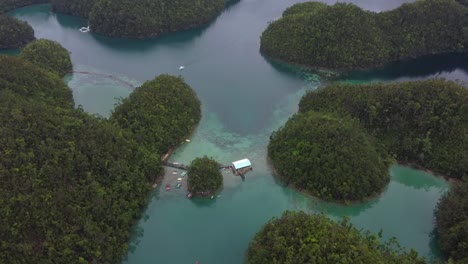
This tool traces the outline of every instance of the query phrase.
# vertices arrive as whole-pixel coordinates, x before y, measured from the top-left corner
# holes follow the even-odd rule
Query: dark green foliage
[[[39,4],[48,3],[51,1],[49,0],[1,0],[0,5],[0,14],[14,9],[30,5]]]
[[[0,215],[2,224],[0,226],[0,263],[118,263],[123,255],[127,252],[131,229],[146,204],[151,184],[161,171],[159,156],[149,154],[142,149],[123,131],[108,121],[85,114],[79,109],[55,107],[37,100],[21,97],[7,90],[0,90]]]
[[[355,85],[337,83],[310,93],[304,96],[300,103],[300,112],[314,111],[325,112],[337,112],[343,115],[349,115],[360,120],[362,125],[402,162],[416,164],[451,177],[460,178],[468,174],[468,90],[456,83],[439,79],[399,83]]]
[[[261,51],[272,58],[316,68],[325,68],[346,70],[368,68],[378,66],[389,62],[412,58],[424,55],[451,52],[461,52],[468,51],[468,40],[464,36],[464,30],[467,30],[464,18],[468,10],[453,0],[424,0],[409,4],[405,4],[395,10],[379,13],[365,11],[352,4],[338,3],[332,6],[326,6],[321,3],[301,3],[288,8],[284,13],[282,18],[271,23],[261,36]]]
[[[0,91],[5,90],[9,90],[19,95],[36,100],[42,101],[52,105],[69,108],[73,108],[72,92],[57,75],[38,67],[30,62],[15,57],[5,56],[0,56]]]
[[[320,2],[307,2],[300,4],[296,4],[286,9],[283,13],[283,17],[285,16],[292,15],[301,14],[318,15],[321,11],[325,12],[328,7],[328,5],[324,3]]]
[[[94,5],[98,0],[50,0],[52,6],[52,10],[55,12],[68,14],[81,17],[87,18],[92,9]]]
[[[219,169],[219,164],[214,160],[205,156],[202,158],[197,158],[192,161],[188,170],[188,191],[196,195],[206,196],[211,195],[223,186],[223,178],[221,173]]]
[[[251,264],[300,264],[307,263],[311,264],[352,263],[421,264],[426,262],[417,257],[417,253],[413,250],[408,253],[404,252],[397,242],[393,240],[385,244],[381,244],[377,236],[368,234],[369,232],[361,233],[345,219],[338,222],[334,222],[323,215],[308,215],[303,212],[285,212],[280,219],[271,219],[256,235],[247,250],[246,263]]]
[[[29,44],[20,52],[20,57],[33,63],[43,68],[51,71],[57,73],[61,78],[72,71],[72,65],[70,57],[69,52],[58,43],[52,40],[40,39]]]
[[[123,128],[131,132],[142,146],[148,147],[150,151],[161,154],[165,153],[171,148],[176,146],[190,134],[198,123],[201,117],[200,101],[195,93],[184,81],[181,77],[176,77],[168,75],[161,75],[154,80],[146,82],[140,87],[136,88],[134,92],[127,98],[122,100],[121,104],[117,106],[111,117],[112,121],[117,123]]]
[[[140,38],[156,36],[167,32],[178,31],[199,26],[207,23],[216,17],[223,9],[225,4],[225,0],[98,0],[94,6],[89,16],[90,29],[95,32],[114,37],[131,37]]]
[[[468,182],[464,181],[454,183],[451,189],[440,201],[435,212],[436,220],[436,226],[439,244],[443,252],[449,257],[461,263],[468,263]]]
[[[339,118],[329,114],[323,114],[311,111],[306,113],[293,116],[285,126],[272,134],[268,148],[268,153],[281,179],[288,184],[307,191],[314,195],[324,199],[345,201],[350,200],[360,200],[379,193],[385,187],[389,180],[388,167],[390,163],[388,156],[374,147],[374,142],[361,128],[358,123],[349,118]]]
[[[0,49],[4,49],[19,48],[24,46],[35,39],[33,30],[31,26],[26,22],[21,21],[15,18],[0,14]]]

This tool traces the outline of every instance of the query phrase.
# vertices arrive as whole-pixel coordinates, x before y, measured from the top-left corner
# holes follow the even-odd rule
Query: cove
[[[259,37],[269,21],[279,17],[285,8],[299,1],[243,0],[231,6],[209,25],[199,29],[165,35],[157,39],[141,40],[112,39],[89,33],[80,33],[79,28],[87,25],[86,21],[75,17],[51,13],[49,5],[32,6],[16,10],[10,14],[29,23],[34,29],[37,38],[45,38],[57,41],[70,51],[75,71],[96,73],[92,74],[73,73],[64,79],[73,90],[75,102],[88,112],[108,116],[119,98],[128,96],[134,87],[162,73],[182,75],[188,84],[194,88],[202,102],[203,117],[189,144],[184,144],[176,150],[170,160],[188,164],[195,157],[207,155],[225,164],[246,157],[252,161],[254,170],[247,175],[244,182],[239,178],[225,173],[224,188],[220,196],[210,200],[187,200],[182,191],[156,189],[142,218],[136,226],[129,253],[123,263],[193,263],[198,260],[202,263],[242,263],[248,243],[261,226],[273,216],[279,216],[285,210],[304,210],[310,212],[322,212],[336,219],[346,214],[357,227],[377,232],[383,228],[384,239],[394,235],[403,246],[413,248],[426,258],[438,257],[438,251],[432,240],[433,224],[433,211],[440,196],[448,190],[448,184],[441,179],[419,171],[400,166],[389,167],[392,179],[386,190],[379,196],[367,202],[345,206],[320,201],[295,191],[276,181],[266,158],[266,148],[270,134],[284,123],[295,112],[300,98],[308,90],[315,89],[327,82],[311,71],[268,61],[259,52]],[[468,81],[467,60],[457,55],[445,55],[402,63],[371,71],[352,74],[345,79],[351,82],[386,81],[428,78],[438,76]],[[394,8],[406,1],[357,1],[352,1],[366,9],[377,11]],[[186,66],[182,72],[177,69],[182,65]],[[426,59],[434,61],[428,64]]]

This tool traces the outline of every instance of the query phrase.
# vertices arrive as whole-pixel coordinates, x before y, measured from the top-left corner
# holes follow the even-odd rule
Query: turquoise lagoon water
[[[182,190],[177,189],[167,192],[162,189],[155,189],[146,211],[136,227],[129,251],[123,262],[131,264],[160,263],[193,263],[197,260],[204,264],[215,263],[242,263],[248,243],[265,222],[287,210],[304,210],[310,212],[322,212],[336,219],[347,215],[357,227],[377,232],[382,229],[385,239],[395,236],[403,246],[413,248],[428,259],[439,255],[433,240],[433,212],[438,200],[449,187],[445,181],[420,171],[400,166],[392,166],[389,170],[392,180],[382,195],[367,202],[345,206],[324,202],[297,192],[276,181],[266,158],[266,149],[271,132],[279,128],[297,109],[297,104],[304,93],[325,84],[326,80],[309,71],[269,61],[259,53],[259,36],[269,22],[279,17],[285,8],[298,1],[244,0],[231,6],[214,21],[203,28],[166,35],[156,39],[143,40],[112,39],[89,33],[82,33],[77,29],[88,24],[84,19],[52,13],[47,5],[32,6],[12,11],[11,15],[28,22],[34,29],[37,38],[45,38],[57,41],[70,51],[76,73],[68,75],[65,80],[73,91],[76,105],[91,113],[108,116],[120,98],[128,96],[134,87],[163,73],[181,75],[197,93],[202,103],[203,117],[190,142],[177,149],[170,160],[186,163],[199,156],[208,155],[223,163],[249,157],[255,169],[247,175],[245,181],[225,173],[221,196],[208,200],[186,199]],[[453,54],[400,63],[366,72],[354,73],[347,77],[347,81],[358,82],[420,79],[438,76],[468,82],[468,60],[461,55]],[[352,1],[366,9],[377,11],[391,9],[406,1],[363,1]],[[182,72],[177,69],[182,65],[186,66]]]

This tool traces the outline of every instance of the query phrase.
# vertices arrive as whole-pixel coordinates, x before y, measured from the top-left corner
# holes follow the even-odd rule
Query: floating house
[[[242,175],[249,171],[252,170],[252,165],[249,159],[243,159],[241,160],[240,160],[232,162],[231,168],[234,174],[237,175],[244,176]]]

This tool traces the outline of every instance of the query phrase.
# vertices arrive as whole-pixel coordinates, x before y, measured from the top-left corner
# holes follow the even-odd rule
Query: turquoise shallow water
[[[430,258],[439,255],[432,239],[434,209],[438,199],[449,188],[445,181],[422,172],[399,166],[389,168],[392,180],[383,194],[367,202],[345,206],[323,202],[290,189],[276,181],[266,158],[266,149],[270,133],[282,125],[296,111],[299,100],[305,92],[323,85],[325,81],[312,72],[271,62],[259,54],[259,37],[268,22],[278,17],[286,7],[298,1],[243,0],[228,9],[212,23],[200,29],[166,35],[158,39],[144,40],[111,39],[89,33],[81,33],[78,29],[86,24],[86,20],[52,13],[47,5],[34,6],[16,10],[10,14],[32,24],[38,38],[48,38],[59,42],[70,51],[75,71],[82,72],[69,75],[64,79],[73,91],[76,105],[91,113],[108,116],[120,98],[128,96],[134,87],[162,73],[181,75],[196,91],[202,102],[203,117],[190,142],[177,149],[170,160],[187,163],[197,156],[209,155],[223,164],[246,157],[252,161],[254,170],[247,174],[246,181],[225,172],[224,187],[220,196],[210,200],[187,200],[182,190],[176,189],[167,192],[163,189],[156,189],[146,211],[136,227],[131,249],[123,263],[194,263],[197,259],[202,263],[242,263],[247,246],[254,234],[270,217],[279,216],[285,210],[305,210],[311,212],[322,212],[336,219],[346,214],[357,227],[377,232],[383,228],[384,239],[395,235],[403,246],[415,248],[421,255]],[[434,57],[391,65],[381,69],[353,74],[347,77],[348,81],[358,82],[418,79],[438,76],[468,81],[467,60],[458,55]],[[405,1],[363,1],[353,1],[366,9],[378,11],[395,7]],[[180,65],[187,66],[183,71],[177,71]]]

